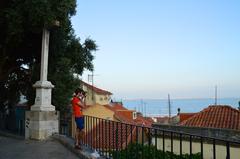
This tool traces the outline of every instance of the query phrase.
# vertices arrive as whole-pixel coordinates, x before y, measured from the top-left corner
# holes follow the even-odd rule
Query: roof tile
[[[112,93],[108,91],[98,88],[87,83],[83,81],[82,82],[81,80],[82,84],[91,89],[93,89],[93,91],[95,91],[97,93],[105,95],[112,95]]]
[[[202,110],[201,112],[197,113],[188,119],[184,121],[180,122],[179,126],[180,125],[185,126],[198,127],[217,128],[232,129],[236,130],[240,130],[240,111],[229,106],[225,105],[212,105]]]

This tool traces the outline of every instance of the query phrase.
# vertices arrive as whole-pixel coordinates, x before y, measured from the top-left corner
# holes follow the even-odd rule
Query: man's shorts
[[[77,126],[77,128],[81,130],[84,129],[84,117],[75,117],[75,121]]]

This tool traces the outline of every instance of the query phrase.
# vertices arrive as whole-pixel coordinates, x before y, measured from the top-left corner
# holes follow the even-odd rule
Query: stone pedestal
[[[35,89],[36,87],[36,94],[35,103],[31,108],[32,111],[55,111],[55,106],[51,105],[51,92],[53,87],[54,89],[54,85],[52,85],[50,81],[37,81],[33,86]]]
[[[25,129],[25,138],[27,139],[31,139],[42,140],[46,139],[55,133],[59,133],[59,112],[57,111],[27,111],[25,115],[26,115],[25,120],[26,118]]]

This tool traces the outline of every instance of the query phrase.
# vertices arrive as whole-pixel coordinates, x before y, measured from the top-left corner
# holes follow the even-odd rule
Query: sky
[[[240,97],[240,8],[240,1],[224,0],[126,0],[78,0],[77,13],[72,19],[72,23],[76,36],[80,37],[82,43],[87,37],[95,40],[99,50],[93,53],[95,57],[94,62],[94,85],[114,93],[113,98],[120,99],[162,99],[167,98],[168,93],[174,98],[210,98],[214,97],[214,89],[216,84],[218,88],[218,98]],[[88,82],[88,75],[92,72],[85,71],[81,78]]]

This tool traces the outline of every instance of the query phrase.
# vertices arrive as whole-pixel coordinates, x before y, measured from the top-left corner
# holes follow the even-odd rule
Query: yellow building
[[[148,130],[146,129],[140,129],[140,127],[137,129],[135,125],[141,126],[143,125],[147,126],[151,126],[152,122],[146,120],[141,116],[137,116],[137,114],[135,110],[129,110],[126,108],[120,103],[114,102],[116,103],[111,103],[107,105],[102,105],[98,104],[92,105],[88,105],[84,110],[83,108],[83,113],[85,117],[85,134],[86,136],[90,136],[94,139],[93,143],[87,143],[89,144],[93,144],[93,146],[97,143],[102,142],[101,146],[102,145],[104,145],[106,140],[108,143],[116,140],[116,136],[119,138],[123,135],[127,135],[127,140],[126,137],[123,140],[122,146],[125,147],[127,141],[127,144],[130,144],[131,140],[131,133],[133,138],[133,143],[136,139],[136,131],[138,130],[138,142],[142,142],[142,138],[144,138],[144,142],[148,142],[148,135],[147,137]],[[73,117],[72,124],[72,137],[76,136],[75,135],[76,125]],[[120,124],[118,126],[119,130],[118,135],[115,131],[116,127],[116,123],[126,123],[128,124],[123,124],[123,129],[121,129]],[[108,141],[111,139],[105,137],[110,134],[109,133],[111,131],[110,135],[115,134],[115,135],[111,136],[112,141]],[[129,124],[132,124],[132,131],[129,130],[131,129]],[[102,133],[96,135],[97,131]],[[108,129],[107,134],[103,133],[107,131]],[[113,122],[109,121],[114,121],[114,124]],[[120,131],[122,131],[122,135]],[[104,138],[103,140],[100,138]],[[144,132],[144,134],[141,133]]]
[[[94,104],[106,105],[110,103],[111,99],[111,97],[112,93],[108,91],[98,88],[83,81],[81,81],[81,86],[80,86],[86,93],[87,91],[87,96],[85,100],[85,104],[88,105],[96,105]]]

